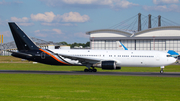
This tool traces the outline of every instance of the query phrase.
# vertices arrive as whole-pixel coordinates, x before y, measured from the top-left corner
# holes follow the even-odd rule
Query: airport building
[[[151,15],[148,16],[149,19],[148,24],[148,28],[144,30],[141,30],[141,14],[138,14],[138,25],[137,30],[128,30],[110,29],[103,29],[90,31],[85,34],[91,35],[90,36],[90,44],[91,49],[97,49],[114,50],[123,49],[119,47],[121,47],[122,46],[118,44],[119,41],[125,45],[129,50],[158,50],[160,51],[173,50],[179,53],[180,55],[180,46],[179,48],[180,42],[180,26],[161,26],[161,16],[158,16],[158,27],[151,28]]]

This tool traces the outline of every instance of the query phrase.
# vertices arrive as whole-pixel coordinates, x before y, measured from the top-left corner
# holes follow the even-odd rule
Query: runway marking
[[[162,74],[161,74],[157,72],[91,72],[75,71],[34,71],[18,70],[0,70],[0,73],[19,74],[49,74],[64,75],[109,75],[124,76],[148,76],[163,77],[180,77],[180,73],[179,72],[175,73],[177,72],[166,72]]]

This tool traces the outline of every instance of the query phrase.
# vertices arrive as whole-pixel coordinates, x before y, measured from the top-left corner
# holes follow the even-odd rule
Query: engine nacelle
[[[102,61],[101,64],[101,68],[103,69],[110,70],[117,69],[121,69],[121,67],[117,67],[116,64],[116,62],[114,61]]]

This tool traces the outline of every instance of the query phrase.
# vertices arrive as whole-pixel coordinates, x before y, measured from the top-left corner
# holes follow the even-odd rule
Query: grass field
[[[144,77],[140,76],[114,76],[80,75],[60,75],[38,74],[0,74],[0,101],[180,101],[180,77],[147,77],[149,76]],[[7,60],[0,63],[0,70],[35,70],[56,71],[83,71],[84,66],[55,66],[40,64],[32,64],[32,62],[17,60],[10,57],[5,58],[0,60]],[[122,70],[114,70],[121,72],[159,72],[160,68],[158,67],[153,68],[137,67],[122,67]],[[172,65],[167,67],[166,65],[165,72],[180,72],[180,65]],[[98,71],[103,71],[105,70],[98,69]]]
[[[92,101],[90,100],[99,101],[180,101],[180,79],[171,77],[155,77],[121,76],[98,76],[82,75],[84,76],[78,75],[55,75],[33,74],[0,74],[0,100],[3,101],[55,101],[57,100],[62,101],[66,100],[67,101],[73,101],[71,100],[80,101]]]
[[[0,56],[0,63],[33,63],[31,62],[26,60],[22,60],[22,59],[10,56]]]

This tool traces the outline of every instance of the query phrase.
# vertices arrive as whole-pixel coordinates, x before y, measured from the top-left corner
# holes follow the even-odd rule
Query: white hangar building
[[[137,29],[118,30],[114,29],[103,29],[86,32],[86,34],[90,35],[90,45],[91,49],[96,49],[115,50],[122,49],[121,47],[120,49],[119,41],[124,44],[124,46],[128,48],[130,50],[157,50],[162,51],[173,50],[179,53],[180,55],[180,26],[169,25],[169,26],[166,25],[162,26],[161,19],[161,16],[155,17],[154,18],[152,21],[155,21],[155,23],[155,24],[152,24],[151,23],[151,15],[150,13],[148,16],[146,16],[142,18],[146,20],[142,23],[147,23],[148,29],[141,30],[142,27],[141,22],[141,13],[139,13],[138,16],[138,20],[137,22],[137,18],[135,18],[137,23],[134,23],[138,26]],[[157,24],[158,24],[158,27],[151,28],[153,27],[151,25],[154,25]],[[122,22],[125,22],[124,25],[126,24],[129,19],[125,21]],[[145,18],[146,17],[148,17],[148,24],[147,21]],[[168,20],[168,21],[172,22],[173,21]],[[135,25],[131,23],[130,25]],[[156,22],[155,20],[156,19],[157,19]],[[163,22],[164,20],[164,19],[162,20]]]
[[[159,51],[173,50],[179,53],[180,55],[180,46],[179,48],[180,42],[180,26],[164,26],[166,27],[161,27],[151,28],[135,33],[118,30],[110,29],[95,30],[85,33],[90,35],[90,44],[91,49],[98,49],[113,50],[122,49],[120,48],[119,47],[117,41],[121,41],[129,50],[161,50]]]

